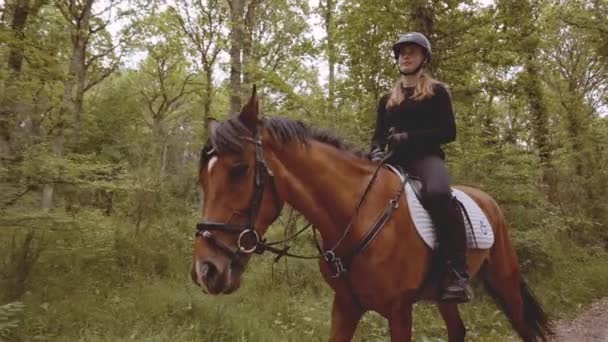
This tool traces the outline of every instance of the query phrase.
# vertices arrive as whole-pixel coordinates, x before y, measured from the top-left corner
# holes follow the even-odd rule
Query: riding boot
[[[469,283],[469,277],[467,272],[466,259],[466,253],[467,247],[465,226],[462,214],[456,199],[452,198],[447,205],[442,208],[443,213],[435,215],[439,220],[435,220],[438,230],[440,250],[446,263],[448,272],[447,283],[440,297],[440,301],[451,301],[459,303],[464,303],[469,301],[473,298],[473,293]]]

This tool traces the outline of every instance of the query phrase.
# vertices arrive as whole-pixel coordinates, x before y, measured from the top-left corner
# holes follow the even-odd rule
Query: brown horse
[[[199,173],[200,183],[205,195],[202,212],[207,221],[199,224],[193,257],[192,278],[204,292],[212,294],[231,293],[238,288],[243,270],[252,252],[259,252],[264,243],[260,238],[277,218],[285,202],[297,210],[320,232],[324,248],[334,246],[331,250],[338,258],[352,255],[341,276],[335,277],[336,265],[327,254],[319,262],[322,274],[335,293],[333,302],[330,341],[350,341],[360,319],[367,310],[376,311],[389,321],[391,341],[411,341],[413,303],[419,300],[436,300],[438,281],[430,275],[433,252],[418,235],[408,211],[405,195],[395,197],[402,185],[401,180],[393,173],[382,167],[374,178],[376,166],[361,153],[353,152],[329,134],[314,130],[301,123],[285,119],[258,119],[258,104],[255,92],[238,117],[212,125],[210,138],[202,153]],[[470,187],[458,187],[474,199],[488,217],[495,233],[495,244],[488,250],[471,249],[468,253],[468,270],[471,275],[479,275],[522,339],[528,341],[544,340],[551,333],[548,319],[522,279],[515,251],[509,238],[504,217],[496,202],[486,193]],[[438,308],[447,325],[449,341],[464,341],[465,329],[456,303],[438,302]],[[397,208],[370,240],[368,233],[392,198]],[[367,248],[360,248],[362,238],[367,240]],[[365,191],[365,201],[359,203]]]

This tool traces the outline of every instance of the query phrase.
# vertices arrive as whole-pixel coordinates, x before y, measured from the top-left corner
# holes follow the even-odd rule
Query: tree
[[[56,116],[54,126],[50,134],[51,138],[50,144],[52,154],[59,159],[64,154],[65,130],[68,128],[69,120],[79,116],[82,109],[81,105],[81,96],[84,91],[85,69],[85,58],[88,40],[90,32],[90,22],[92,15],[92,9],[94,0],[84,0],[81,2],[75,2],[78,0],[67,0],[56,4],[71,28],[72,48],[69,63],[68,74],[64,83],[64,89],[60,107]],[[45,184],[43,189],[41,206],[44,211],[50,210],[53,204],[54,184]]]
[[[230,7],[230,104],[229,115],[235,115],[240,111],[241,105],[242,64],[242,60],[241,57],[243,40],[244,0],[228,0]]]
[[[561,178],[567,177],[571,181],[562,183],[562,198],[580,198],[567,206],[579,211],[583,211],[595,222],[600,222],[606,218],[606,212],[599,203],[605,201],[605,192],[600,190],[608,183],[608,176],[598,171],[606,161],[606,155],[602,151],[603,139],[599,138],[602,118],[599,116],[608,96],[608,62],[598,49],[588,48],[590,43],[595,41],[595,33],[575,25],[565,25],[560,13],[556,11],[558,15],[552,17],[555,37],[546,47],[545,61],[549,67],[546,73],[547,87],[555,104],[554,107],[559,119],[560,154],[559,152]]]
[[[556,7],[559,8],[561,20],[570,25],[585,31],[588,35],[588,41],[601,56],[608,57],[608,41],[605,36],[608,36],[608,23],[605,19],[608,15],[608,2],[599,0],[585,0],[576,2],[564,1],[556,1]]]
[[[0,99],[0,160],[11,158],[14,152],[11,140],[11,131],[16,120],[15,113],[17,105],[17,96],[19,87],[18,82],[22,69],[24,57],[24,51],[26,43],[25,35],[25,31],[28,19],[32,16],[36,16],[41,7],[47,2],[44,0],[16,0],[12,1],[7,1],[5,9],[10,12],[10,25],[5,28],[5,22],[1,23],[3,34],[7,39],[9,49],[7,63],[9,74],[5,81],[3,86],[4,92]]]
[[[186,114],[179,111],[188,99],[188,96],[198,89],[194,86],[201,84],[194,81],[196,75],[190,68],[189,62],[183,58],[185,51],[184,43],[177,29],[179,25],[171,10],[146,18],[141,34],[142,46],[148,56],[141,66],[142,72],[138,87],[147,110],[144,121],[152,132],[154,146],[160,185],[165,175],[167,152],[167,141],[172,132],[181,127],[180,115]]]
[[[177,2],[175,9],[178,22],[182,30],[189,40],[194,49],[198,55],[198,60],[205,76],[205,84],[203,112],[203,119],[206,129],[210,114],[211,106],[213,102],[214,88],[213,80],[214,71],[219,53],[225,48],[226,40],[222,31],[225,27],[225,21],[228,19],[223,15],[226,11],[225,4],[222,0],[211,0],[207,1],[197,0],[182,0]]]
[[[84,97],[85,93],[106,78],[118,68],[121,56],[114,53],[119,44],[113,44],[112,39],[105,29],[115,19],[112,14],[119,2],[113,0],[105,4],[103,8],[96,12],[94,6],[96,0],[62,0],[54,3],[56,7],[60,12],[68,27],[71,42],[67,72],[63,82],[63,93],[61,97],[60,104],[53,118],[52,126],[49,132],[51,153],[57,158],[61,158],[64,154],[66,139],[69,132],[73,147],[77,145],[79,140]],[[54,188],[54,184],[45,184],[43,188],[41,206],[43,210],[48,211],[52,207]],[[125,15],[131,12],[119,12],[118,17]]]
[[[324,26],[326,35],[325,44],[325,51],[328,64],[328,98],[329,108],[333,110],[334,102],[335,74],[337,59],[335,36],[336,24],[335,20],[336,8],[336,0],[325,0],[325,3],[320,1],[319,7],[323,15],[324,21]]]

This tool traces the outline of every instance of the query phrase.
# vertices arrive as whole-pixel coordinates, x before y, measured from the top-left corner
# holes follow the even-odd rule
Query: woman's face
[[[413,71],[424,61],[425,57],[424,49],[420,46],[415,44],[407,44],[400,47],[398,63],[399,69],[404,73],[408,73]]]

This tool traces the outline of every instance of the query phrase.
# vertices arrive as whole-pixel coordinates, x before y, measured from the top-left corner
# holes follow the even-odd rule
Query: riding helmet
[[[426,51],[427,59],[430,61],[432,54],[431,45],[429,41],[426,36],[421,33],[417,32],[410,32],[401,36],[393,45],[393,50],[395,59],[399,58],[399,51],[401,46],[407,44],[415,44],[420,46]]]

